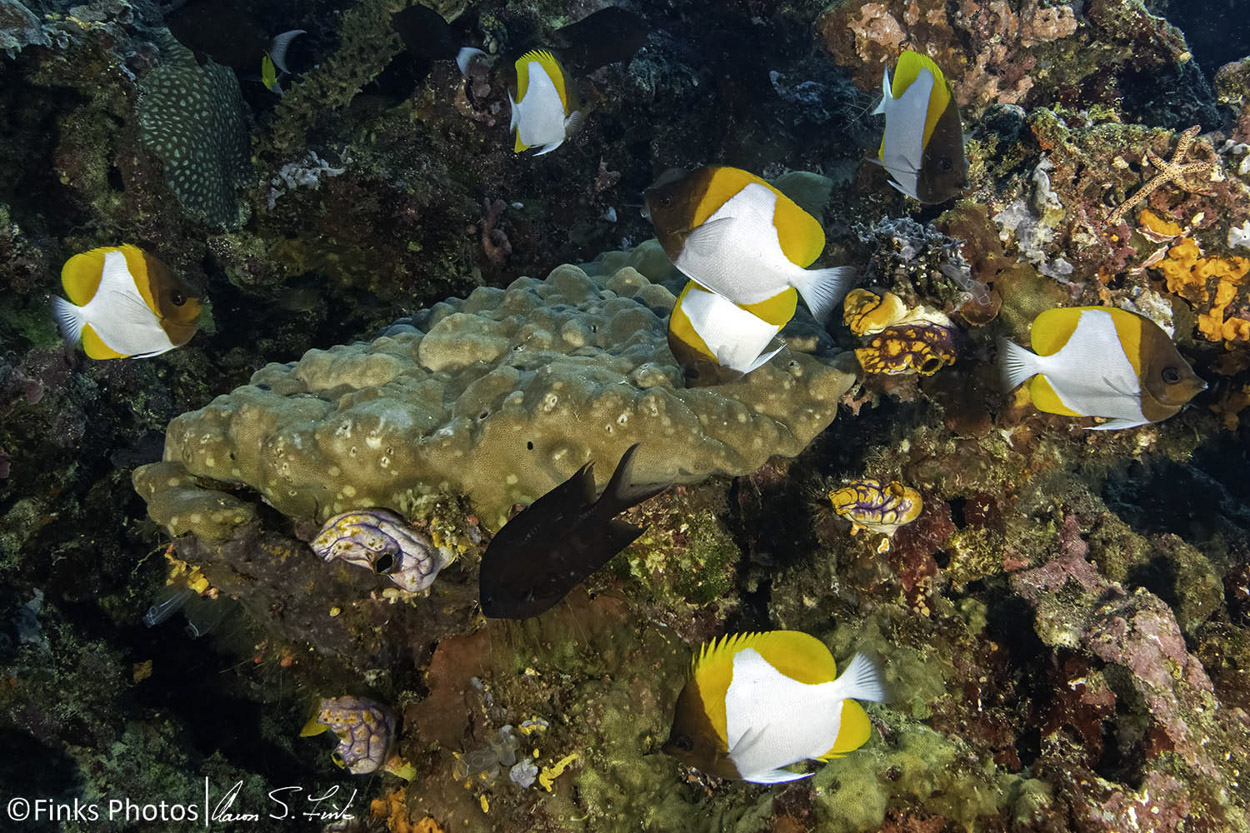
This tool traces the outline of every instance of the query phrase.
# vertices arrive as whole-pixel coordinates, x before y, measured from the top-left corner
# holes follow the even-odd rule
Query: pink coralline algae
[[[882,67],[892,64],[903,49],[915,49],[933,58],[952,82],[960,106],[979,110],[993,103],[1014,104],[1022,102],[1036,82],[1031,74],[1042,64],[1034,48],[1078,33],[1078,21],[1071,5],[1044,6],[1037,0],[1027,0],[1018,12],[1005,0],[978,1],[961,0],[951,14],[947,3],[936,0],[895,0],[891,2],[865,2],[853,0],[832,6],[817,22],[817,28],[837,61],[851,69],[857,83],[866,90],[880,88]]]
[[[1086,557],[1089,545],[1080,538],[1076,518],[1067,516],[1059,533],[1062,554],[1039,567],[1012,575],[1012,589],[1035,607],[1037,633],[1047,644],[1071,647],[1110,664],[1120,665],[1132,672],[1132,684],[1144,700],[1145,708],[1167,739],[1162,749],[1169,747],[1194,769],[1207,776],[1218,777],[1217,768],[1205,748],[1206,739],[1217,730],[1211,717],[1217,708],[1211,682],[1198,659],[1189,654],[1174,614],[1162,600],[1142,587],[1129,594],[1119,584],[1106,580]]]

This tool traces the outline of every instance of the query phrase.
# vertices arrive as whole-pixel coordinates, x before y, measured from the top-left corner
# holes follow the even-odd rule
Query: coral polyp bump
[[[895,480],[885,485],[874,479],[858,479],[830,492],[828,496],[836,513],[852,522],[852,534],[865,529],[885,535],[888,540],[899,528],[916,520],[923,511],[923,501],[920,492]]]
[[[418,592],[426,589],[432,584],[440,570],[453,559],[450,551],[436,546],[429,538],[409,525],[394,513],[380,509],[362,509],[331,517],[311,544],[312,549],[327,562],[339,559],[387,577],[400,588],[409,592]]]

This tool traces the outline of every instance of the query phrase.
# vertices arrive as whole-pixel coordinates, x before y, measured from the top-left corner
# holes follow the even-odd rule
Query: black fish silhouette
[[[617,514],[669,488],[669,483],[633,487],[629,484],[633,458],[639,444],[628,447],[601,496],[596,501],[593,462],[585,465],[573,476],[538,499],[511,520],[494,537],[483,556],[479,584],[482,612],[486,617],[523,619],[538,615],[555,605],[572,589],[603,566],[645,530],[615,518]]]

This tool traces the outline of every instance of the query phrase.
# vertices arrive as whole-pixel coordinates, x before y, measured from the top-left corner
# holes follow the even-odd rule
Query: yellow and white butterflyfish
[[[704,644],[692,664],[690,676],[678,698],[671,733],[662,750],[687,764],[715,776],[768,784],[785,782],[807,777],[784,768],[806,759],[828,761],[861,747],[871,735],[871,723],[857,700],[882,701],[886,698],[876,666],[863,655],[856,654],[839,677],[832,654],[820,640],[796,630],[729,635]]]
[[[671,350],[684,370],[688,387],[701,387],[734,380],[766,364],[782,347],[764,352],[777,334],[793,316],[797,306],[797,291],[788,286],[777,296],[750,307],[741,307],[689,280],[675,303],[668,326],[668,342]]]
[[[81,344],[89,357],[97,359],[153,357],[186,343],[194,335],[202,309],[200,292],[170,271],[159,259],[132,245],[94,249],[71,257],[62,268],[62,285],[70,300],[54,298],[55,314],[63,337],[72,344]]]
[[[556,149],[580,127],[581,115],[576,106],[572,81],[555,56],[548,50],[532,50],[516,60],[517,90],[515,100],[509,92],[511,111],[510,131],[516,132],[514,150],[518,153],[533,147],[541,148],[536,155],[542,155]]]
[[[962,126],[957,104],[949,83],[935,63],[930,58],[908,49],[900,55],[892,84],[888,70],[883,73],[883,98],[873,114],[885,114],[886,122],[877,161],[893,176],[892,185],[901,192],[923,203],[941,203],[953,198],[965,187],[967,172]]]
[[[676,267],[701,286],[744,308],[770,300],[789,288],[797,289],[816,319],[823,322],[848,289],[856,271],[849,267],[806,269],[822,253],[826,240],[820,222],[765,180],[746,171],[732,167],[706,166],[679,178],[652,186],[645,193],[646,206],[659,241]]]
[[[1171,417],[1207,386],[1181,356],[1167,334],[1150,319],[1123,309],[1096,307],[1047,309],[1033,321],[1031,331],[1032,352],[1006,339],[999,339],[1000,368],[1006,392],[1028,381],[1032,404],[1042,411],[1070,416],[1103,417],[1110,421],[1092,427],[1093,431],[1131,428]]]

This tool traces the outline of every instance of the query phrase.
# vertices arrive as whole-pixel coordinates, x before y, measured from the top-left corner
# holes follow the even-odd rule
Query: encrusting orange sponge
[[[1250,259],[1236,256],[1222,257],[1205,257],[1196,241],[1186,236],[1169,249],[1167,257],[1160,261],[1157,267],[1164,273],[1168,290],[1198,307],[1210,306],[1205,312],[1200,309],[1197,319],[1200,332],[1208,341],[1250,342],[1250,319],[1238,317],[1225,318],[1226,309],[1234,300],[1250,268]],[[1216,280],[1213,292],[1208,287],[1211,278]]]

